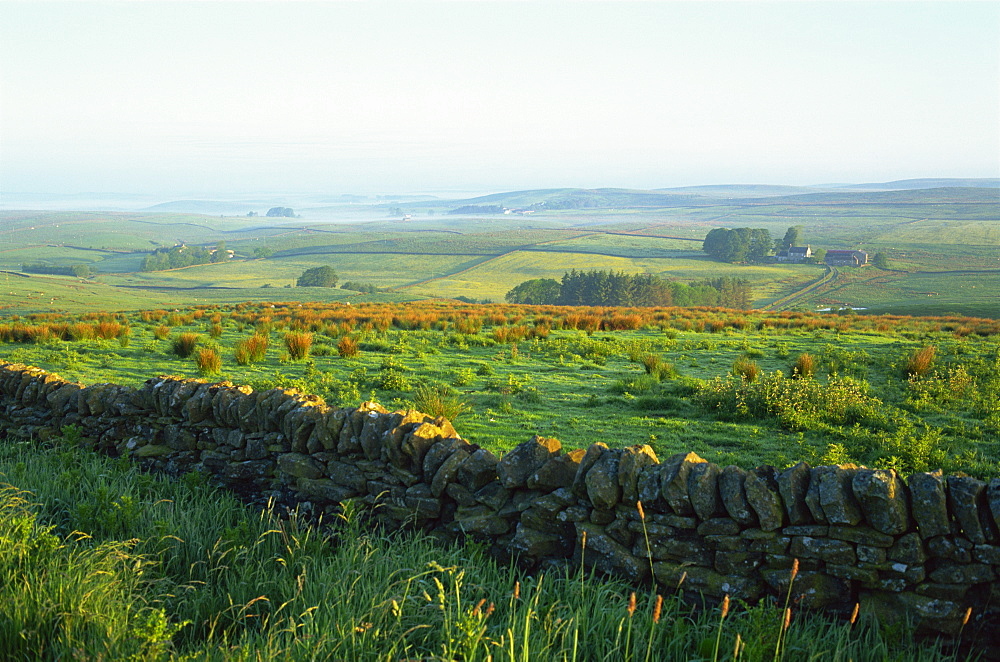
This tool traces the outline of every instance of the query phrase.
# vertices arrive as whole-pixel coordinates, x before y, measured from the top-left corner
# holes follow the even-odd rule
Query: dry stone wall
[[[319,512],[331,511],[348,498],[366,505],[374,518],[391,529],[406,526],[484,541],[496,555],[532,565],[568,562],[674,590],[753,601],[787,594],[792,565],[798,560],[791,596],[802,607],[850,610],[856,603],[890,621],[905,614],[924,626],[947,632],[957,632],[970,607],[977,618],[990,617],[990,595],[1000,582],[1000,478],[987,483],[967,476],[920,473],[904,478],[890,470],[798,464],[787,469],[720,467],[691,453],[673,455],[661,463],[648,445],[614,449],[597,442],[585,450],[563,451],[557,439],[534,437],[501,457],[460,438],[449,422],[414,411],[389,411],[372,402],[353,408],[330,408],[321,399],[292,390],[255,391],[245,386],[160,376],[137,388],[108,384],[82,386],[36,368],[0,362],[0,430],[9,436],[43,440],[69,424],[79,426],[86,444],[110,454],[130,457],[151,469],[176,473],[202,471],[246,497],[284,495]]]

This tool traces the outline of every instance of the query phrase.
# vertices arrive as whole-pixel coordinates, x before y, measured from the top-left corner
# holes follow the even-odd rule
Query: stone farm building
[[[865,251],[857,250],[827,250],[825,258],[825,264],[832,266],[853,266],[858,267],[868,265],[868,255]]]
[[[797,247],[793,246],[785,250],[778,252],[775,257],[777,262],[788,263],[804,263],[807,259],[812,257],[811,247],[807,245],[804,247]]]

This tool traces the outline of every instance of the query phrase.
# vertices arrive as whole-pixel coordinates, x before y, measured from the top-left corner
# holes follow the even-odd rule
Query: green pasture
[[[561,279],[563,274],[573,269],[599,269],[632,273],[650,273],[683,280],[697,280],[727,276],[746,278],[755,285],[755,295],[762,301],[778,298],[814,280],[822,273],[821,268],[813,265],[733,265],[712,261],[706,257],[638,258],[600,254],[532,250],[514,252],[483,262],[467,271],[410,287],[408,291],[426,296],[451,297],[462,295],[480,299],[486,298],[501,302],[505,293],[524,280],[539,278]],[[551,248],[562,247],[558,243]]]
[[[184,332],[199,334],[202,345],[220,350],[223,372],[212,377],[263,388],[294,386],[323,396],[332,405],[350,406],[372,398],[392,408],[413,407],[416,388],[425,383],[447,385],[469,408],[455,423],[465,438],[501,453],[537,434],[557,437],[568,447],[584,447],[598,440],[613,446],[650,444],[661,457],[689,449],[719,464],[786,466],[800,460],[823,463],[834,457],[908,470],[937,464],[979,475],[1000,475],[1000,382],[996,382],[997,339],[959,338],[947,331],[915,334],[898,324],[883,332],[852,330],[863,317],[840,317],[844,329],[806,331],[748,327],[743,331],[707,332],[648,329],[612,332],[554,331],[546,338],[501,343],[490,327],[469,336],[446,329],[353,331],[362,353],[355,358],[342,358],[336,348],[343,330],[328,324],[313,336],[312,355],[308,361],[291,361],[283,344],[284,330],[271,329],[267,357],[258,364],[238,365],[232,352],[237,341],[254,333],[254,328],[223,317],[220,336],[214,338],[209,315],[171,328],[166,339],[157,339],[154,332],[164,321],[144,322],[132,314],[127,342],[100,339],[0,345],[1,359],[35,365],[87,383],[109,381],[137,385],[156,375],[200,376],[194,360],[175,355],[172,340]],[[861,386],[857,424],[820,420],[810,423],[778,417],[719,413],[700,402],[698,393],[729,374],[738,360],[752,360],[765,375],[788,374],[803,351],[816,358],[818,388],[844,377]],[[937,348],[937,376],[918,392],[908,383],[902,371],[913,351],[931,344]],[[343,290],[297,288],[318,300],[352,302]],[[664,375],[649,374],[639,360],[648,355],[671,367]],[[971,376],[955,383],[951,370],[960,366]],[[377,300],[390,300],[392,295],[372,295]]]
[[[140,282],[110,284],[93,280],[83,281],[71,277],[40,275],[22,275],[0,272],[0,323],[7,315],[21,315],[37,312],[69,312],[146,310],[165,308],[173,309],[194,305],[217,304],[231,304],[249,301],[379,301],[392,302],[409,301],[419,298],[407,293],[384,293],[359,295],[355,292],[334,288],[237,287],[212,289],[175,282],[173,288],[159,288],[155,285],[145,285]]]
[[[535,246],[535,250],[553,250],[559,252],[590,253],[634,258],[639,257],[651,258],[664,257],[704,257],[700,243],[656,237],[632,236],[602,232],[597,232],[562,240],[552,240]]]
[[[879,272],[867,269],[840,278],[816,296],[815,301],[819,304],[863,307],[874,313],[892,312],[898,314],[925,315],[957,314],[993,318],[1000,316],[1000,271],[975,273],[903,273]]]

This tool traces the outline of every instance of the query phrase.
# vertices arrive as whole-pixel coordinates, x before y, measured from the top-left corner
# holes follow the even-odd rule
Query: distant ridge
[[[219,215],[245,215],[249,212],[253,211],[263,216],[269,207],[274,205],[264,201],[225,201],[203,200],[179,200],[154,205],[139,210],[145,212],[158,212],[189,213]]]
[[[1000,201],[1000,190],[1000,179],[923,179],[881,184],[819,187],[768,185],[712,185],[650,190],[613,188],[587,189],[574,188],[538,189],[506,192],[452,201],[438,201],[434,205],[449,204],[455,207],[498,206],[513,209],[539,211],[576,209],[682,207],[717,205],[720,198],[734,204],[870,203],[902,203],[923,204],[953,202],[974,202],[991,203]],[[977,186],[961,186],[974,181]],[[934,183],[947,185],[927,186]]]
[[[1000,188],[1000,178],[918,178],[879,183],[840,185],[834,188],[847,189],[884,190],[906,190],[940,188]]]
[[[736,184],[732,185],[703,185],[654,189],[658,192],[692,194],[730,198],[742,198],[759,197],[782,196],[811,193],[829,189],[825,187],[777,185],[757,184]]]
[[[672,193],[639,189],[609,188],[590,189],[570,188],[540,189],[506,192],[453,201],[456,206],[475,205],[499,205],[510,208],[529,209],[536,211],[599,208],[663,207],[708,204],[712,204],[714,200],[706,196],[681,193]]]
[[[993,187],[942,187],[940,188],[923,188],[880,190],[848,190],[837,192],[822,192],[800,195],[766,198],[766,204],[923,204],[968,203],[1000,204],[1000,190],[993,190]],[[743,201],[761,204],[760,199]]]

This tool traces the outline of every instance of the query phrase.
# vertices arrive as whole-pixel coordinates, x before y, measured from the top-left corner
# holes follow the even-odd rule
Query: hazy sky
[[[916,177],[1000,177],[1000,3],[622,2],[179,2],[0,2],[0,191],[71,193],[87,191],[190,194],[274,192],[382,193],[458,189],[481,191],[559,186],[619,186],[648,188],[707,183],[810,183],[880,181]]]

